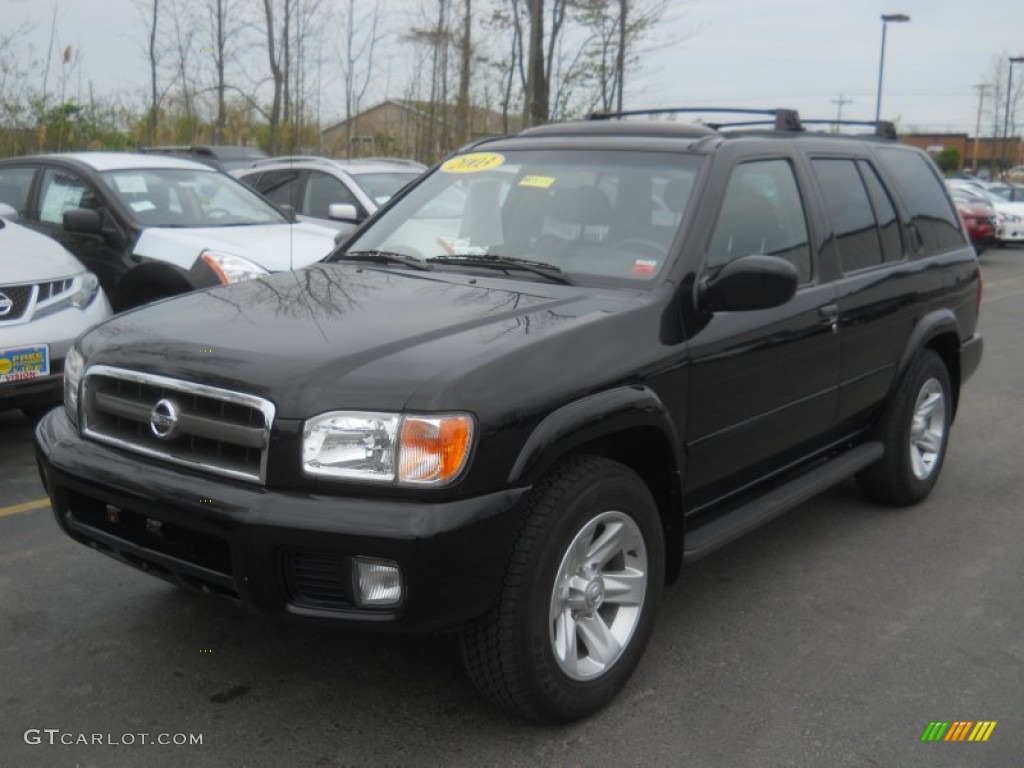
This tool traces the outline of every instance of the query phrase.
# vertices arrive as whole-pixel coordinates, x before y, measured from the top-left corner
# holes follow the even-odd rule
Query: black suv
[[[408,631],[459,630],[466,668],[480,692],[514,714],[551,723],[586,716],[610,700],[635,668],[651,633],[664,584],[676,579],[685,560],[697,559],[845,478],[856,476],[870,499],[898,506],[918,502],[930,492],[940,472],[962,385],[978,366],[983,344],[975,332],[981,289],[978,262],[939,176],[926,154],[897,143],[888,125],[862,137],[808,132],[793,112],[779,111],[767,130],[638,120],[620,115],[532,129],[464,149],[398,195],[323,264],[171,299],[107,322],[82,337],[65,365],[66,406],[43,419],[36,434],[41,472],[60,526],[71,538],[154,575],[244,603],[261,612]]]

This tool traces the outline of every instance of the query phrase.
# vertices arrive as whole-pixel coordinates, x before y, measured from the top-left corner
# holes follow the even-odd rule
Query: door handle
[[[837,304],[830,304],[819,307],[818,312],[823,323],[830,326],[833,334],[838,333],[839,307]]]

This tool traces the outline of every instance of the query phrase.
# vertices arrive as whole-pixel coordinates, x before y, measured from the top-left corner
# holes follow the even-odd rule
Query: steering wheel
[[[205,218],[214,219],[227,217],[232,215],[231,211],[224,208],[216,207],[216,208],[205,209]]]

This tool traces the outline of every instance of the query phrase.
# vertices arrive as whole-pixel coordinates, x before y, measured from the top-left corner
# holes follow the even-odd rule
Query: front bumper
[[[105,296],[101,291],[84,310],[69,308],[41,317],[37,317],[0,328],[0,348],[45,344],[49,345],[50,373],[46,376],[14,382],[0,383],[0,410],[59,404],[63,399],[63,368],[66,355],[76,338],[86,330],[111,316],[111,308]]]
[[[169,581],[240,601],[258,612],[423,631],[454,629],[486,611],[498,594],[522,515],[520,501],[528,488],[512,489],[478,497],[432,504],[279,491],[211,477],[140,458],[83,439],[60,408],[47,415],[35,431],[39,468],[59,526],[72,538],[121,561]],[[404,586],[402,602],[388,609],[361,608],[356,597],[352,565],[354,556],[390,560],[399,564]]]

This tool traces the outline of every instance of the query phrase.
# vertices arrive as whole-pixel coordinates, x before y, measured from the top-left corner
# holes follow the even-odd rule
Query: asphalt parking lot
[[[219,601],[179,590],[64,539],[45,508],[32,454],[30,424],[18,413],[0,414],[0,766],[136,766],[553,765],[622,766],[1018,766],[1024,753],[1024,586],[1020,438],[1024,431],[1024,248],[987,251],[982,258],[986,286],[980,325],[987,345],[981,368],[965,389],[943,474],[929,501],[900,512],[867,504],[849,482],[685,570],[682,581],[667,593],[652,643],[636,674],[614,704],[585,723],[542,729],[511,720],[481,702],[465,678],[452,638],[364,634],[260,619]],[[930,721],[996,721],[987,743],[921,742]]]

